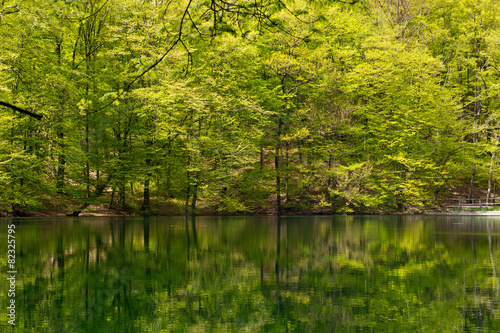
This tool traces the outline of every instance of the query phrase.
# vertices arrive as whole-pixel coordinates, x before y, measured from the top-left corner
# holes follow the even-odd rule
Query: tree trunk
[[[489,174],[488,181],[488,187],[487,191],[486,204],[488,204],[490,200],[491,195],[492,181],[492,171],[494,163],[494,159],[496,158],[496,154],[497,153],[493,152],[490,164]]]
[[[264,169],[263,168],[263,158],[264,160],[263,152],[263,148],[261,145],[260,150],[260,170]]]
[[[281,205],[281,190],[280,167],[280,163],[279,159],[281,151],[281,139],[280,139],[282,127],[282,122],[281,115],[278,122],[277,143],[275,151],[275,165],[276,179],[277,211],[277,215],[280,216],[282,212]]]
[[[110,201],[109,208],[110,209],[112,209],[113,205],[113,203],[115,192],[115,187],[114,189],[113,187]]]
[[[86,188],[87,196],[88,198],[90,195],[90,174],[89,153],[90,149],[89,142],[89,116],[88,111],[86,111],[85,124],[85,150],[86,154],[85,161],[84,180],[86,184]],[[88,90],[87,88],[87,92],[88,94]]]
[[[490,200],[491,195],[492,183],[492,179],[493,169],[496,157],[497,139],[496,133],[495,135],[495,142],[491,157],[489,170],[488,179],[488,186],[487,191],[486,204],[488,204]]]
[[[144,180],[144,185],[143,200],[142,211],[150,211],[150,182],[149,175],[147,175],[145,181]]]
[[[57,135],[60,141],[59,144],[61,151],[58,157],[58,162],[57,177],[56,175],[57,181],[56,185],[57,193],[62,194],[64,191],[65,169],[65,162],[64,145],[60,142],[64,139],[64,134],[61,132],[57,132]]]
[[[193,186],[193,193],[191,209],[191,214],[195,215],[196,214],[196,210],[197,194],[197,190],[198,186],[197,184]]]
[[[119,204],[121,208],[125,208],[126,206],[126,194],[125,184],[121,184],[119,187]]]
[[[142,208],[141,210],[146,212],[150,211],[150,180],[151,174],[149,170],[149,168],[151,164],[151,159],[146,159],[146,165],[147,169],[146,176],[144,183],[143,202]]]
[[[189,171],[187,173],[187,187],[186,192],[185,209],[185,213],[186,215],[189,214],[189,207],[190,189],[190,183],[189,185],[190,180]]]

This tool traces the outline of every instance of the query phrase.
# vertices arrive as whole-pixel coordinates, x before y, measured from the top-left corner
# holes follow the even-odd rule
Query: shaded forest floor
[[[142,206],[142,199],[137,196],[129,199],[124,207],[118,202],[117,196],[106,190],[99,198],[95,199],[93,203],[81,211],[80,216],[181,216],[187,214],[184,200],[167,198],[151,197],[150,211],[143,211]],[[435,207],[408,207],[401,211],[380,209],[368,211],[353,209],[349,212],[340,212],[328,207],[305,208],[291,207],[284,207],[282,215],[393,215],[397,214],[414,215],[418,214],[433,215],[500,215],[500,206],[480,207],[462,207],[462,209],[452,208],[445,208],[447,199],[440,199]],[[41,203],[38,207],[27,208],[17,204],[10,207],[0,206],[0,217],[58,217],[67,216],[78,210],[84,201],[89,199],[82,198],[78,199],[69,195],[55,195],[41,194],[37,196]],[[276,215],[275,199],[270,198],[267,208],[260,208],[241,211],[225,211],[202,200],[197,203],[196,215],[217,215],[221,216],[236,215]],[[467,189],[464,187],[451,190],[448,197],[454,200],[460,199],[465,203]],[[478,190],[476,194],[480,197],[486,197],[486,191]]]
[[[500,216],[500,210],[457,210],[435,209],[427,209],[425,210],[410,210],[398,212],[387,212],[383,211],[371,212],[356,212],[350,213],[347,215],[417,215],[421,214],[426,215],[485,215]],[[96,204],[90,206],[78,215],[82,217],[131,216],[143,216],[147,215],[154,216],[179,216],[186,215],[180,212],[168,211],[154,211],[147,214],[143,212],[139,212],[128,209],[110,209],[101,204]],[[0,218],[5,217],[61,217],[66,216],[71,211],[58,211],[43,209],[31,211],[23,210],[6,212],[0,210]],[[204,210],[200,210],[195,215],[217,215],[221,216],[250,215],[275,215],[275,211],[269,210],[267,211],[263,210],[252,212],[223,212]],[[304,211],[284,212],[283,215],[345,215],[345,214],[332,211],[325,211],[320,212],[312,210],[306,210]]]
[[[108,204],[100,203],[96,203],[91,205],[81,212],[79,216],[85,217],[93,216],[97,217],[114,216],[180,216],[185,215],[185,211],[176,206],[171,205],[160,209],[156,208],[149,212],[145,212],[138,209],[136,205],[132,205],[125,208],[120,208],[116,206],[110,208]],[[500,207],[496,208],[472,209],[465,209],[461,210],[441,208],[431,209],[421,209],[413,208],[402,211],[385,211],[381,210],[373,211],[356,211],[351,213],[347,213],[349,215],[394,215],[398,214],[409,215],[416,215],[420,214],[429,215],[500,215]],[[27,210],[17,207],[8,212],[0,211],[0,217],[60,217],[67,216],[76,206],[71,208],[64,204],[55,204],[51,203],[40,209],[32,210]],[[275,209],[234,212],[224,212],[202,208],[196,211],[196,215],[217,215],[222,216],[233,215],[276,215]],[[284,211],[282,215],[345,215],[346,213],[341,213],[325,209],[321,210],[315,209],[295,210]]]

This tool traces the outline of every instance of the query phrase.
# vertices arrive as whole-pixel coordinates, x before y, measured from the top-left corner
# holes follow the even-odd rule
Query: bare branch
[[[34,118],[38,120],[41,120],[43,117],[43,115],[37,114],[34,113],[18,107],[6,102],[0,101],[0,105],[3,106],[7,107],[11,109],[27,115]]]
[[[3,10],[1,12],[1,16],[3,16],[19,12],[20,11],[20,7],[18,5],[14,5],[16,6],[7,7]]]

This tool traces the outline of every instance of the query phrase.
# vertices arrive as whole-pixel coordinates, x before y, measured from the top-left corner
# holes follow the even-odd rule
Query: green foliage
[[[23,295],[23,302],[16,302],[16,325],[23,332],[46,330],[107,332],[136,331],[199,331],[261,332],[293,330],[312,332],[392,332],[431,332],[496,331],[500,328],[498,269],[499,248],[495,240],[500,228],[490,217],[410,216],[378,216],[342,217],[283,217],[280,225],[273,217],[121,218],[80,219],[76,222],[61,219],[58,223],[48,223],[37,220],[22,226],[23,232],[16,232],[16,245],[21,253],[31,254],[16,256],[16,264],[23,268],[23,278],[16,282],[16,296]],[[0,264],[7,272],[7,258],[3,257]],[[0,231],[2,237],[7,237],[6,231]],[[7,327],[7,322],[1,322],[0,327]]]
[[[74,1],[1,3],[0,32],[5,38],[0,47],[0,100],[44,115],[40,122],[15,115],[7,108],[1,108],[0,157],[1,175],[3,211],[17,203],[29,208],[41,206],[44,196],[70,199],[81,205],[104,192],[123,207],[141,206],[150,213],[161,212],[163,207],[182,204],[183,209],[234,212],[274,211],[278,192],[285,211],[338,212],[397,210],[432,205],[440,195],[469,183],[471,197],[496,184],[498,147],[499,75],[497,65],[500,61],[498,5],[495,1],[403,1],[406,5],[396,8],[396,2],[364,1],[357,5],[297,1],[229,4],[216,1],[182,1],[175,8],[167,2],[99,1]]]

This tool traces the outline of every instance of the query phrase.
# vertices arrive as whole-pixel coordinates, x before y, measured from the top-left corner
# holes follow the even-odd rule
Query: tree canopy
[[[49,209],[75,215],[93,205],[142,212],[146,214],[214,212],[225,213],[371,212],[396,211],[435,206],[440,199],[452,196],[493,198],[497,182],[498,123],[500,108],[500,30],[497,1],[388,0],[344,1],[266,0],[254,2],[234,0],[184,0],[179,2],[126,0],[4,1],[0,4],[0,164],[0,211]]]

